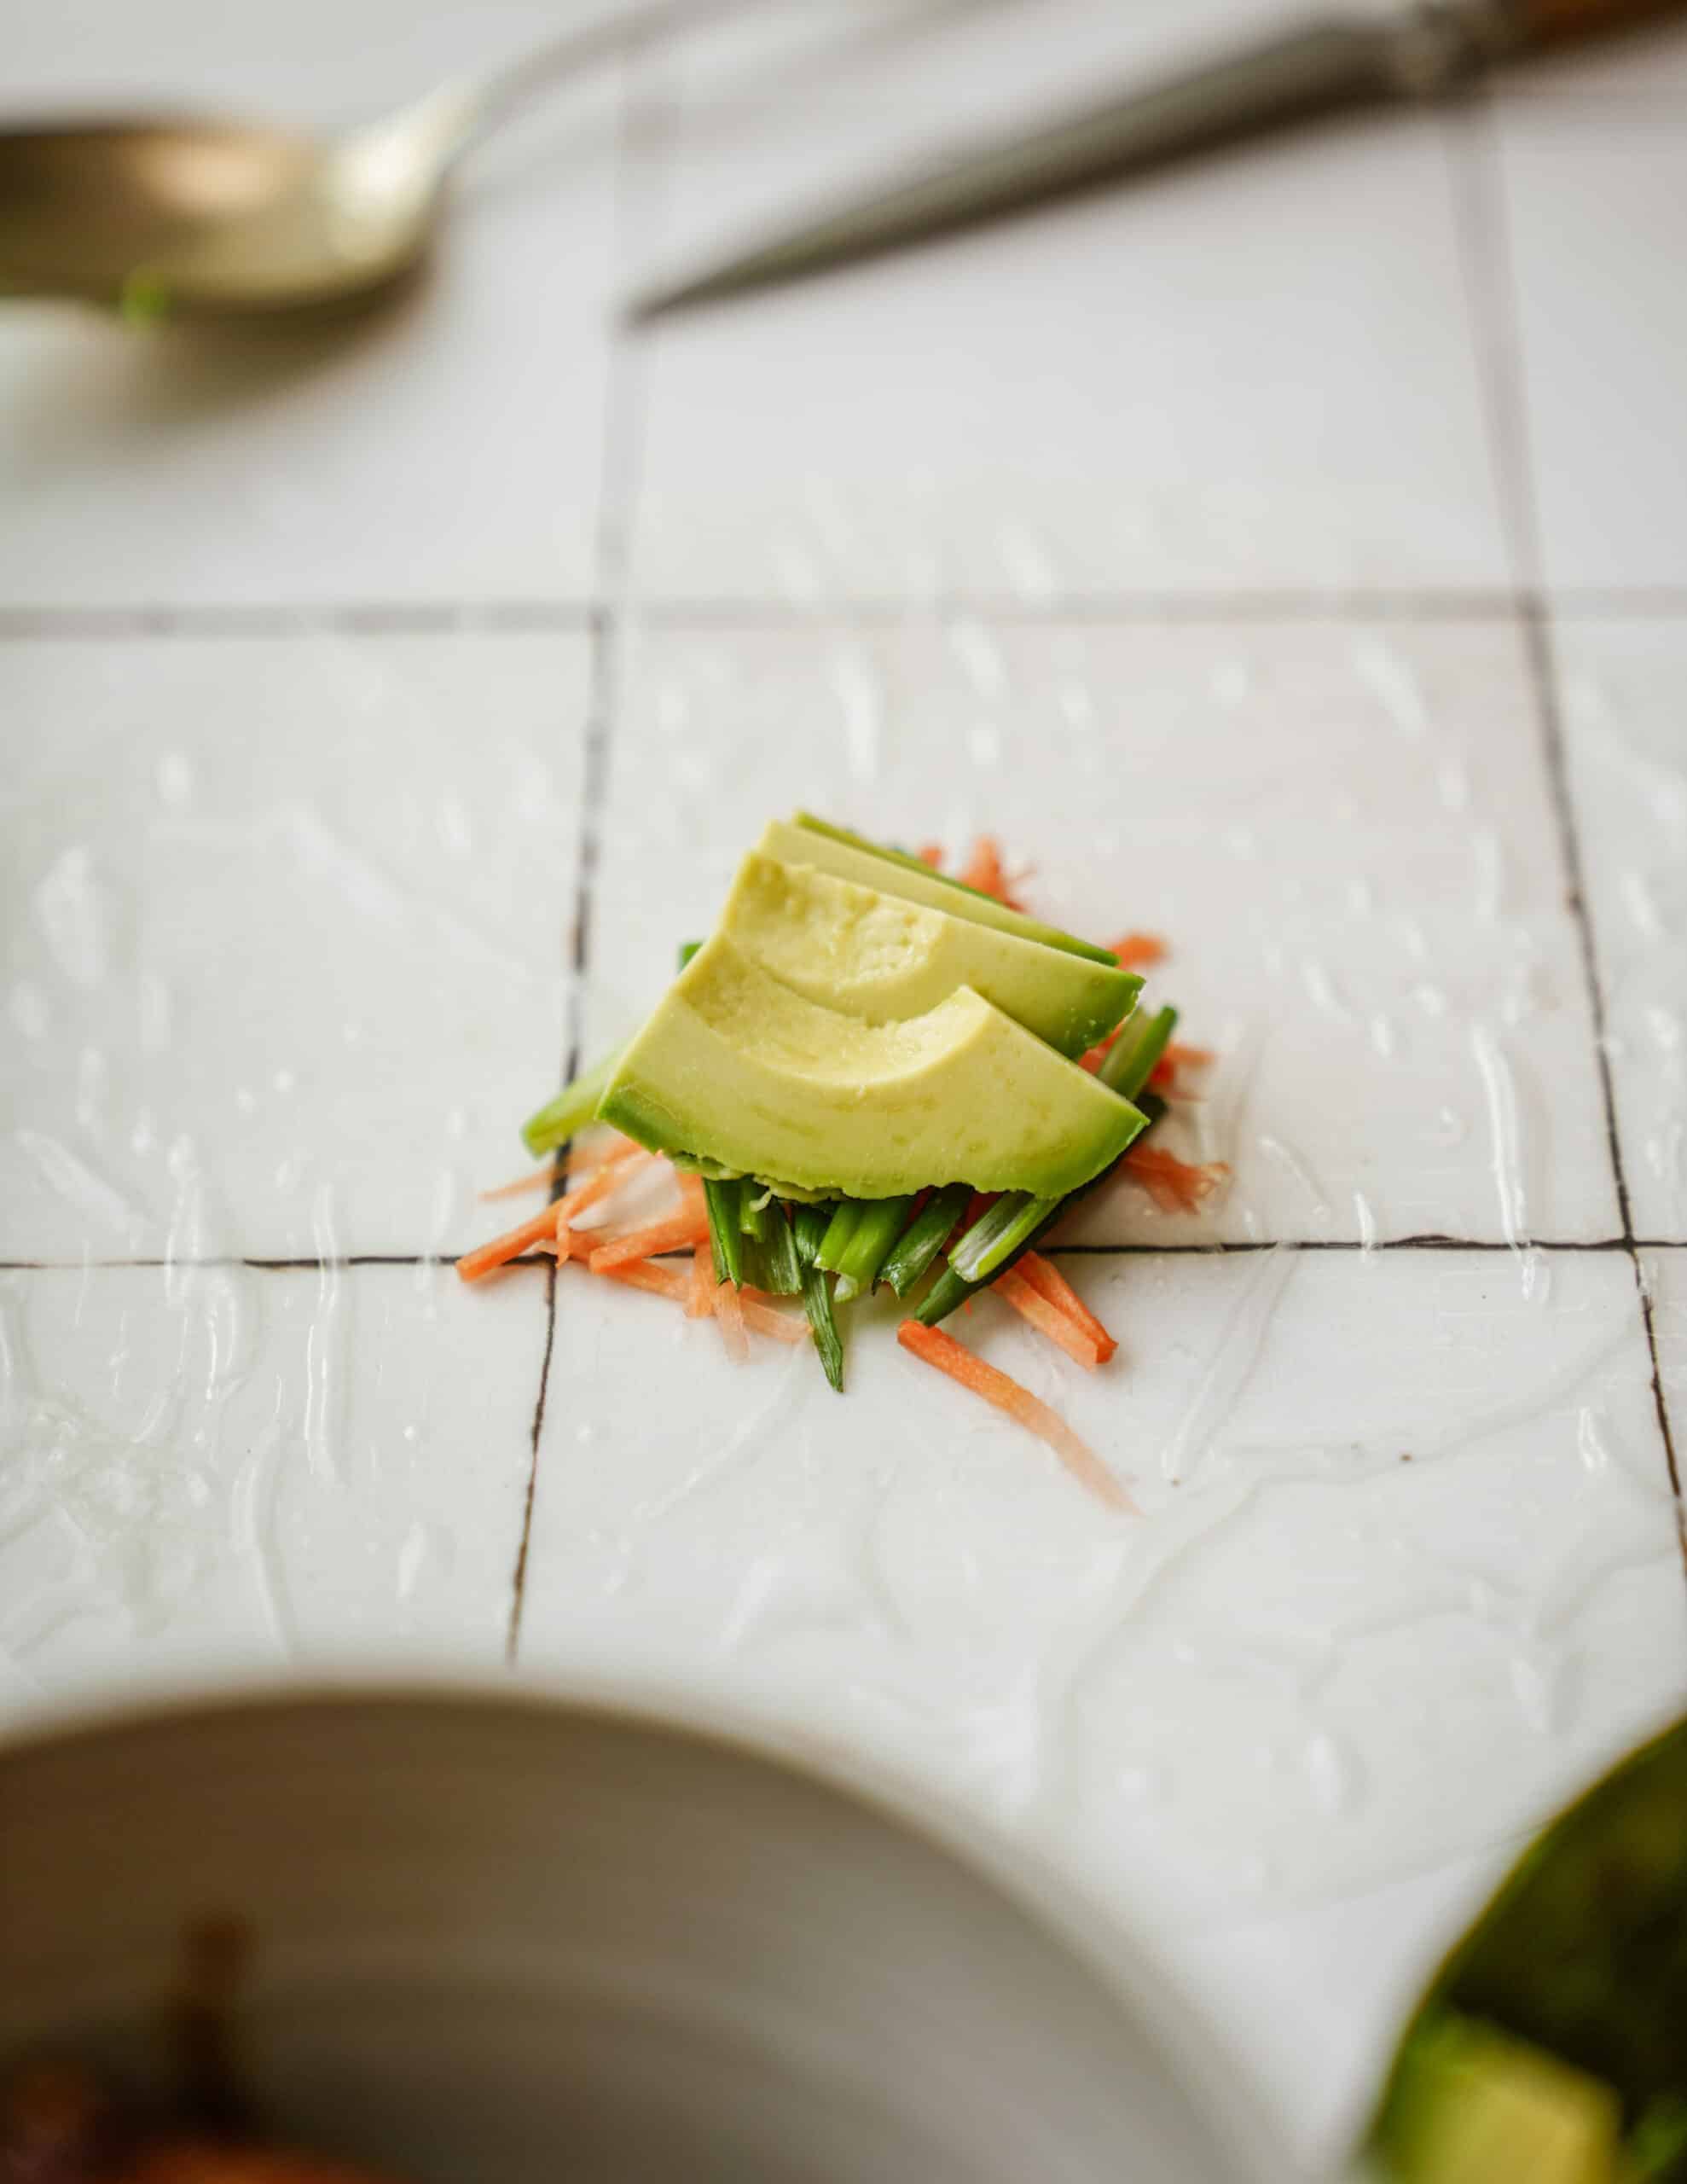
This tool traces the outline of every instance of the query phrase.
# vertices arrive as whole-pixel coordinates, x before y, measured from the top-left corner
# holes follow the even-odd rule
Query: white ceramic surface
[[[30,306],[0,314],[0,1658],[15,1714],[167,1681],[382,1663],[495,1665],[514,1624],[517,1673],[655,1674],[937,1786],[1155,1930],[1307,2151],[1340,2145],[1414,1983],[1530,1821],[1687,1687],[1687,1627],[1666,1427],[1687,1437],[1681,1053],[1686,654],[1675,176],[1687,118],[1678,37],[1530,73],[1486,108],[1335,130],[635,340],[612,329],[611,296],[836,179],[1261,11],[1000,0],[900,21],[893,0],[773,9],[540,116],[474,174],[431,286],[368,337],[201,353]],[[1180,1140],[1236,1170],[1210,1216],[1170,1221],[1123,1190],[1087,1209],[1066,1269],[1116,1323],[1122,1356],[1089,1384],[987,1304],[968,1331],[1072,1414],[1145,1504],[1134,1525],[1091,1509],[1040,1451],[900,1356],[876,1307],[844,1403],[781,1351],[737,1374],[656,1300],[527,1271],[472,1294],[438,1263],[501,1217],[472,1195],[518,1163],[514,1127],[575,1043],[612,1037],[707,919],[738,847],[771,809],[802,799],[914,840],[999,830],[1039,907],[1097,930],[1162,929],[1174,950],[1157,983],[1220,1058]],[[331,119],[524,43],[553,8],[305,0],[264,20],[202,0],[0,1],[9,95],[34,103],[148,89]]]
[[[1541,574],[1554,586],[1687,588],[1687,452],[1679,427],[1680,377],[1673,363],[1687,340],[1687,296],[1678,278],[1681,201],[1687,190],[1687,146],[1679,119],[1686,84],[1667,95],[1586,106],[1567,100],[1516,98],[1502,105],[1498,119],[1528,435],[1533,442]]]
[[[855,2184],[861,2178],[920,2177],[936,2184],[1104,2184],[1128,2162],[1145,2184],[1287,2184],[1288,2165],[1269,2130],[1144,1951],[1105,1931],[1058,1878],[979,1849],[963,1815],[871,1780],[843,1786],[723,1716],[675,1721],[616,1694],[542,1706],[482,1689],[322,1693],[104,1720],[0,1754],[0,1862],[12,1883],[0,1914],[0,2048],[61,2042],[165,2104],[194,2088],[159,2021],[197,1930],[213,1919],[242,1942],[235,1977],[222,1985],[227,2052],[217,2094],[241,2101],[275,2136],[429,2184],[484,2175],[529,2184],[565,2172],[583,2184],[681,2173],[704,2184]]]

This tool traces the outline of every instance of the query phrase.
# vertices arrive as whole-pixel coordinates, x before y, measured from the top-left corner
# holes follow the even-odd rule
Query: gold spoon
[[[534,93],[631,47],[745,4],[747,0],[649,0],[649,3],[571,32],[484,78],[447,84],[396,113],[327,139],[256,125],[189,118],[14,125],[0,131],[0,293],[76,299],[150,316],[233,318],[344,303],[392,284],[418,264],[436,227],[446,182],[457,159]]]

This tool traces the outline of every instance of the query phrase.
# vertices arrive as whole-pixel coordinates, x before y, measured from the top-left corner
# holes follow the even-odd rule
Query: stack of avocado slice
[[[594,1116],[705,1178],[718,1277],[806,1297],[827,1374],[841,1386],[842,1354],[830,1308],[885,1278],[901,1297],[930,1269],[974,1192],[1006,1194],[963,1240],[977,1244],[963,1279],[950,1269],[919,1310],[939,1317],[1039,1235],[1069,1198],[1108,1172],[1151,1119],[1138,1095],[1174,1020],[1170,1010],[1143,1025],[1132,1017],[1141,982],[1109,952],[935,873],[922,863],[801,814],[770,826],[743,863],[710,938],[683,953],[681,973],[627,1048],[532,1119],[525,1136],[536,1153]],[[1085,1071],[1076,1060],[1129,1019],[1100,1072]]]
[[[1687,1722],[1660,1735],[1592,1789],[1534,1844],[1438,1977],[1406,2033],[1370,2134],[1369,2151],[1383,2177],[1402,2184],[1687,2184]]]

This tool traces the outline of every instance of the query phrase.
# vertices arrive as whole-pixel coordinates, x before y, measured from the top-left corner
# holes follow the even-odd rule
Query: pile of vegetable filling
[[[1145,934],[1104,947],[1029,916],[1011,892],[994,841],[981,841],[959,877],[944,874],[935,850],[907,855],[802,813],[769,826],[742,863],[709,939],[681,947],[679,974],[637,1035],[530,1118],[523,1136],[546,1168],[506,1189],[551,1185],[545,1211],[458,1262],[470,1282],[533,1251],[675,1299],[693,1318],[714,1317],[730,1353],[745,1355],[751,1333],[814,1346],[831,1385],[844,1389],[848,1305],[878,1288],[908,1305],[898,1334],[905,1348],[1013,1417],[1052,1447],[1089,1489],[1116,1507],[1130,1506],[1114,1476],[1047,1406],[954,1338],[943,1323],[987,1285],[1084,1369],[1099,1369],[1117,1345],[1037,1245],[1081,1196],[1121,1170],[1169,1210],[1197,1206],[1224,1176],[1221,1165],[1195,1167],[1144,1141],[1187,1072],[1209,1057],[1172,1039],[1178,1012],[1141,1005],[1142,973],[1163,951]],[[658,1161],[678,1187],[672,1211],[623,1228],[576,1223]]]

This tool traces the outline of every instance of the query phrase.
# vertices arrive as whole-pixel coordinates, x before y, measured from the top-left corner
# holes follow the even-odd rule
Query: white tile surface
[[[1611,1072],[1632,1217],[1638,1234],[1674,1240],[1687,1239],[1687,621],[1560,624],[1553,635],[1562,685],[1564,732],[1608,1019]]]
[[[1146,1519],[1117,1518],[1088,1500],[1035,1443],[893,1345],[890,1315],[873,1311],[852,1340],[849,1400],[832,1396],[808,1353],[763,1345],[746,1368],[727,1364],[713,1327],[573,1274],[560,1281],[552,1385],[568,1391],[542,1435],[521,1657],[548,1670],[626,1662],[762,1702],[782,1717],[886,1753],[1056,1848],[1139,1918],[1170,1934],[1227,1927],[1389,1882],[1478,1850],[1524,1827],[1687,1690],[1687,1595],[1632,1268],[1621,1254],[1552,1254],[1528,1294],[1508,1254],[1306,1253],[1085,1262],[1076,1278],[1122,1342],[1115,1368],[1087,1380],[988,1299],[967,1335],[1062,1409],[1133,1488]]]
[[[1687,194],[1687,92],[1678,99],[1586,103],[1517,97],[1498,111],[1522,339],[1521,355],[1545,580],[1555,586],[1627,587],[1687,584],[1687,444],[1681,432],[1678,357],[1687,340],[1687,289],[1680,281],[1680,205]]]
[[[585,640],[565,636],[257,638],[0,646],[6,782],[0,929],[9,1062],[0,1088],[0,1257],[451,1252],[490,1225],[472,1192],[522,1165],[518,1124],[554,1085],[560,1065],[587,671]]]
[[[276,635],[0,644],[0,1257],[63,1256],[66,1271],[0,1274],[0,1706],[16,1712],[255,1669],[497,1663],[510,1609],[546,1333],[543,1277],[528,1269],[473,1294],[438,1268],[342,1264],[345,1253],[449,1252],[502,1219],[470,1194],[515,1165],[514,1124],[554,1080],[564,1038],[590,664],[587,636],[334,636],[293,607],[588,599],[631,537],[635,593],[726,602],[716,624],[643,632],[613,660],[588,1018],[607,1039],[661,984],[767,813],[805,799],[892,834],[1003,834],[1048,910],[1086,929],[1163,928],[1187,1031],[1226,1056],[1180,1142],[1234,1160],[1229,1198],[1199,1226],[1115,1198],[1083,1232],[1151,1247],[1064,1262],[1123,1343],[1089,1382],[987,1301],[965,1333],[1059,1404],[1138,1490],[1145,1519],[1093,1508],[1034,1444],[901,1355],[872,1307],[839,1403],[805,1356],[767,1350],[740,1373],[660,1301],[562,1275],[526,1594],[525,1666],[664,1671],[944,1784],[1150,1926],[1312,2154],[1343,2142],[1415,1986],[1528,1826],[1687,1687],[1687,1598],[1632,1265],[1620,1252],[1153,1254],[1180,1238],[1608,1237],[1617,1225],[1580,968],[1517,639],[1470,590],[1507,584],[1470,293],[1483,264],[1435,122],[1408,119],[1303,137],[649,337],[612,390],[608,298],[844,181],[1276,11],[1278,0],[773,0],[639,77],[623,146],[621,84],[564,98],[473,166],[430,287],[365,333],[195,344],[14,305],[0,315],[0,623],[39,610],[258,607]],[[1682,584],[1678,71],[1667,40],[1528,74],[1499,113],[1545,577],[1556,587]],[[578,19],[572,0],[303,0],[277,15],[189,0],[0,0],[9,104],[183,98],[316,122],[356,115]],[[1569,787],[1610,1006],[1619,1119],[1640,1232],[1680,1236],[1677,802],[1681,639],[1615,617],[1558,629]],[[1687,1408],[1684,1252],[1644,1258],[1678,1450]],[[1329,588],[1456,593],[1442,620],[1318,621],[1301,595]],[[186,1264],[196,1253],[325,1258],[289,1271]],[[932,592],[987,594],[1010,611],[928,619]],[[861,624],[791,607],[867,597],[898,610]]]
[[[575,96],[468,168],[438,260],[420,290],[374,317],[309,330],[136,332],[61,305],[10,304],[0,326],[0,606],[16,607],[586,597],[595,582],[613,218],[614,89]],[[246,14],[176,0],[165,9],[84,0],[72,9],[7,9],[8,99],[47,113],[95,97],[267,113],[312,125],[374,112],[554,30],[557,11],[535,3],[480,11],[319,1],[268,15],[261,48]]]
[[[1149,989],[1182,1005],[1186,1034],[1221,1057],[1168,1142],[1191,1156],[1230,1160],[1236,1181],[1216,1218],[1167,1218],[1128,1183],[1093,1199],[1070,1234],[1087,1241],[1451,1234],[1591,1239],[1617,1230],[1586,996],[1544,792],[1539,735],[1516,634],[1504,624],[1048,627],[971,619],[874,629],[647,630],[626,650],[592,935],[593,1037],[606,1043],[630,1025],[670,974],[675,942],[705,932],[738,857],[768,814],[805,804],[889,839],[945,839],[953,854],[988,828],[1027,866],[1034,908],[1099,938],[1141,927],[1167,934],[1176,950]]]
[[[641,340],[642,429],[633,577],[644,593],[683,597],[1001,595],[1127,587],[1154,591],[1494,584],[1504,578],[1441,136],[1433,123],[1394,121],[1261,150],[1075,204],[873,268],[658,326]],[[651,269],[689,265],[844,177],[875,174],[948,113],[939,80],[869,98],[786,96],[730,130],[686,119],[660,183]]]
[[[231,1268],[29,1272],[1,1275],[0,1664],[9,1711],[71,1693],[131,1694],[141,1687],[247,1670],[478,1662],[490,1671],[501,1657],[528,1477],[527,1429],[546,1333],[542,1282],[516,1280],[484,1294],[466,1293],[449,1269],[369,1266],[290,1271]]]

